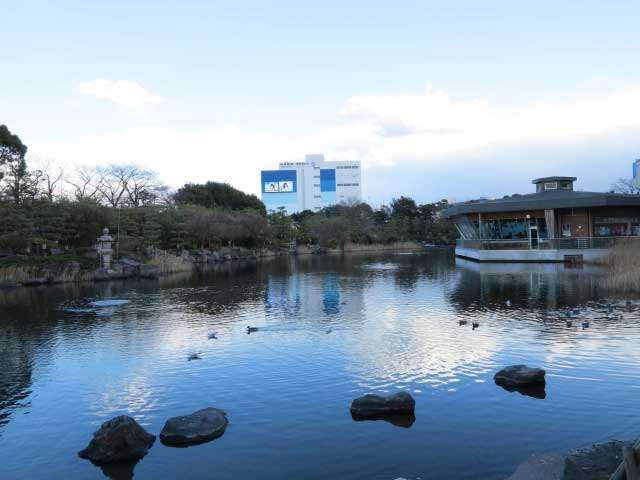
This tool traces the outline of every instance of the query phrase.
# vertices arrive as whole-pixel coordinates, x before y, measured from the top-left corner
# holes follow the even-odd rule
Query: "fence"
[[[577,237],[528,240],[530,239],[514,239],[504,240],[482,239],[457,239],[457,247],[462,248],[480,250],[527,250],[531,249],[550,250],[571,250],[594,249],[606,249],[611,248],[620,243],[631,241],[640,241],[640,237],[623,236],[625,237]]]

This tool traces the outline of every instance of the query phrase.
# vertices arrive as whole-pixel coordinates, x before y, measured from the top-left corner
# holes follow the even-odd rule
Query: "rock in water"
[[[502,386],[513,387],[519,387],[537,384],[541,384],[545,383],[545,375],[546,373],[544,369],[527,367],[526,365],[515,365],[504,368],[494,375],[494,379],[495,383]]]
[[[118,416],[102,424],[101,428],[95,432],[91,441],[85,449],[79,452],[79,456],[99,464],[116,463],[140,459],[145,456],[155,441],[155,436],[150,434],[132,418],[128,416]]]
[[[160,434],[160,438],[163,443],[169,445],[187,445],[200,443],[214,439],[223,435],[228,425],[228,421],[225,412],[219,409],[213,408],[206,408],[189,415],[170,418],[165,424]]]
[[[360,417],[372,417],[386,415],[413,415],[415,408],[415,401],[409,393],[405,392],[401,392],[385,397],[369,394],[358,398],[353,401],[351,407],[351,412],[353,416]]]

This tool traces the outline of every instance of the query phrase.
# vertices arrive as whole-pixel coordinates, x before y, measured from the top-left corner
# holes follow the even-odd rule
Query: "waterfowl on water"
[[[257,332],[258,331],[258,327],[255,327],[247,326],[247,333]]]
[[[217,339],[217,333],[219,332],[215,331],[217,332],[209,332],[208,335],[208,339]]]
[[[462,326],[467,324],[468,323],[467,320],[459,320],[459,325]]]
[[[188,361],[197,360],[201,360],[200,353],[193,353],[188,356]]]
[[[472,329],[474,330],[480,326],[480,324],[476,322],[472,322]]]
[[[326,334],[328,334],[332,332],[332,328],[330,327],[326,330]]]
[[[510,300],[507,300],[505,303],[506,306],[509,307],[513,304],[512,303]]]
[[[584,329],[589,328],[590,325],[589,321],[583,321],[582,324],[582,328]]]

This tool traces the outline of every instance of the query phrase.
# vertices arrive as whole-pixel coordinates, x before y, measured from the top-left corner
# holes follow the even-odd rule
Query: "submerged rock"
[[[545,377],[546,373],[544,369],[527,367],[526,365],[515,365],[504,368],[494,375],[494,379],[495,383],[502,386],[513,387],[521,387],[529,385],[540,384],[545,383]]]
[[[558,454],[533,454],[526,462],[520,465],[515,473],[506,480],[563,480],[564,476],[565,462],[565,458]]]
[[[631,447],[634,443],[614,440],[606,443],[594,445],[590,448],[577,450],[565,457],[558,454],[534,454],[524,463],[520,465],[515,473],[506,480],[608,480],[623,460],[623,455],[622,451],[625,446]]]
[[[609,479],[610,477],[623,460],[623,455],[622,451],[625,446],[632,447],[634,442],[626,442],[614,440],[606,443],[594,445],[588,449],[577,450],[567,457],[566,460],[563,480],[588,480]]]
[[[115,463],[136,460],[144,457],[155,441],[155,436],[150,434],[132,418],[128,416],[118,416],[102,424],[101,428],[95,432],[91,441],[87,447],[78,453],[80,457],[99,464]]]
[[[391,415],[413,415],[415,408],[415,401],[409,393],[405,392],[401,392],[385,397],[369,394],[353,400],[351,407],[351,412],[353,416],[357,418],[386,416]]]
[[[228,425],[228,421],[225,412],[219,409],[213,408],[205,408],[190,415],[174,417],[169,419],[165,424],[160,434],[160,438],[163,443],[169,445],[188,445],[200,443],[215,439],[223,435]]]

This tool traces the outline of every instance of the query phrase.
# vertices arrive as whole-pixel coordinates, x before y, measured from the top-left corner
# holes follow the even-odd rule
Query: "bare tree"
[[[622,178],[612,185],[612,191],[618,193],[629,194],[633,194],[635,195],[640,194],[640,184],[638,184],[632,179],[628,179]]]
[[[66,183],[70,185],[73,189],[74,198],[78,201],[97,199],[100,192],[100,187],[101,179],[95,167],[83,166],[78,166],[75,171],[73,179],[66,179]]]
[[[128,198],[129,205],[136,207],[147,205],[154,204],[159,197],[160,192],[163,187],[160,181],[157,173],[149,170],[140,169],[133,165],[126,167],[127,171],[126,177],[127,181],[124,185]]]
[[[100,193],[102,201],[106,203],[110,206],[116,208],[121,205],[129,184],[132,175],[131,166],[111,165],[107,167],[99,167],[97,171],[100,177],[100,183],[98,189]]]
[[[38,188],[39,192],[51,202],[57,197],[61,195],[61,190],[64,174],[64,168],[60,166],[54,167],[50,160],[39,160],[36,162],[38,165],[38,171],[40,172]]]

